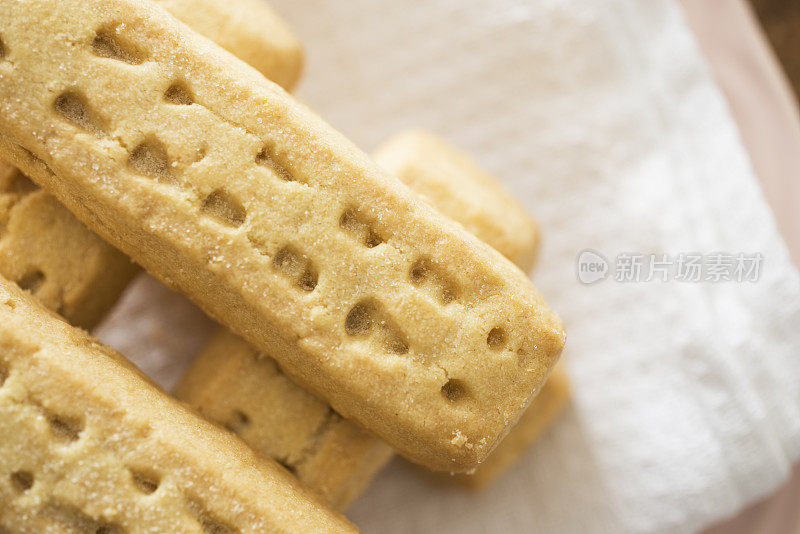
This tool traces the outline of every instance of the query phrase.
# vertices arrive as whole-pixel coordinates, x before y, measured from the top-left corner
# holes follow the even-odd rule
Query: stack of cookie
[[[557,415],[568,399],[568,381],[557,363],[564,341],[563,326],[522,272],[532,266],[538,235],[534,222],[500,187],[465,156],[428,134],[412,132],[395,137],[370,158],[286,93],[299,77],[303,52],[288,28],[259,0],[225,3],[214,0],[0,0],[0,157],[11,165],[0,168],[0,315],[0,532],[183,532],[344,531],[354,529],[338,512],[356,497],[395,451],[432,471],[467,473],[452,479],[482,486],[504,469]],[[124,359],[63,319],[88,329],[107,311],[137,271],[127,257],[196,303],[224,326],[174,391],[190,408],[168,396]]]

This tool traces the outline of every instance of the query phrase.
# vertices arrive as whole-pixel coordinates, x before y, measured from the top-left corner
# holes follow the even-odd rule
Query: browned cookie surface
[[[5,54],[0,59],[0,152],[52,193],[89,226],[166,283],[189,295],[211,315],[280,362],[287,374],[411,458],[432,468],[467,471],[485,458],[518,417],[557,360],[565,339],[562,325],[518,267],[425,204],[287,94],[155,6],[131,0],[67,0],[56,3],[34,0],[24,3],[0,1],[0,23]]]
[[[339,509],[343,509],[366,488],[367,484],[392,455],[390,448],[351,422],[340,417],[326,404],[292,383],[281,371],[276,362],[233,334],[221,330],[195,361],[174,393],[208,417],[230,428],[256,449],[275,458],[288,467],[306,484]],[[531,218],[508,195],[493,178],[484,173],[464,154],[432,135],[420,132],[410,132],[395,136],[380,147],[375,156],[377,162],[402,176],[404,182],[434,207],[448,214],[508,257],[520,263],[533,256],[538,232]],[[506,438],[474,474],[447,478],[475,486],[483,486],[503,471],[535,441],[560,413],[569,398],[568,380],[562,368],[558,365],[543,388]]]
[[[102,240],[77,219],[51,195],[40,189],[13,166],[0,162],[0,274],[34,294],[49,308],[59,313],[72,324],[88,329],[94,327],[116,301],[138,269],[127,257]]]
[[[345,520],[322,504],[273,461],[258,456],[235,437],[195,415],[143,377],[130,363],[80,330],[67,325],[10,282],[0,278],[0,486],[0,531],[17,533],[76,532],[108,533],[171,532],[191,533],[276,532],[346,532],[355,530]]]

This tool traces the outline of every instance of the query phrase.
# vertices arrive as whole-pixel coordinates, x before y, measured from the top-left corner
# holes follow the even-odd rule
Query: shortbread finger
[[[238,435],[254,449],[277,460],[334,507],[344,510],[363,492],[376,474],[393,456],[392,449],[353,423],[341,417],[326,404],[296,385],[283,375],[274,360],[262,354],[239,337],[220,329],[189,369],[173,394],[210,419],[221,424]],[[568,404],[570,396],[569,380],[562,364],[558,364],[539,393],[509,433],[487,459],[473,473],[443,474],[443,480],[478,489],[485,487],[515,463],[559,417]]]
[[[538,227],[533,218],[503,188],[498,181],[479,167],[473,159],[433,134],[422,131],[407,131],[399,134],[384,142],[372,155],[375,161],[418,193],[437,209],[465,226],[468,230],[500,252],[524,270],[529,270],[534,264],[539,237]],[[554,369],[544,386],[514,427],[492,453],[473,473],[448,476],[447,479],[478,489],[483,488],[512,465],[560,415],[568,403],[570,396],[569,379],[560,363]]]
[[[519,269],[465,230],[424,203],[286,93],[174,19],[153,3],[130,0],[66,0],[59,2],[1,0],[0,29],[5,55],[0,64],[0,154],[11,159],[97,232],[166,283],[192,297],[206,311],[278,361],[287,374],[411,458],[436,470],[469,470],[483,460],[520,414],[557,360],[564,342],[563,326]]]
[[[563,363],[559,363],[553,370],[544,386],[514,427],[486,460],[472,474],[458,473],[451,476],[445,475],[446,479],[474,489],[482,489],[507,470],[524,455],[532,444],[539,440],[546,430],[548,430],[563,412],[569,403],[570,397],[570,383]]]
[[[17,169],[0,161],[0,275],[12,280],[35,295],[49,308],[57,312],[73,324],[88,329],[94,326],[113,305],[138,269],[129,259],[89,230],[53,197],[36,186]]]
[[[356,530],[275,463],[257,455],[239,439],[193,414],[142,376],[130,363],[77,328],[70,327],[9,281],[0,278],[0,504],[0,529],[4,532],[219,532],[348,532]]]
[[[339,417],[329,406],[293,384],[280,371],[276,363],[233,334],[221,330],[190,367],[174,393],[204,415],[227,426],[254,448],[271,456],[290,468],[303,482],[339,509],[345,509],[363,490],[376,473],[393,456],[390,448],[352,423]],[[428,201],[437,209],[450,209],[453,218],[478,235],[502,247],[501,252],[520,261],[532,257],[535,241],[528,230],[536,231],[531,219],[490,177],[473,170],[475,166],[468,158],[431,134],[415,133],[397,135],[382,146],[374,156],[376,161],[401,172],[412,190],[425,193]],[[513,461],[513,453],[531,443],[556,415],[554,406],[566,400],[566,377],[557,366],[545,386],[501,444],[477,470],[476,475],[453,478],[468,483],[486,483]],[[510,227],[516,224],[529,224],[520,234],[508,234],[503,238],[494,238],[495,229]],[[465,191],[459,194],[458,204],[464,209],[456,209],[449,193],[466,182]],[[443,173],[426,172],[428,168]]]
[[[256,450],[274,458],[295,474],[301,481],[338,509],[345,509],[393,454],[391,448],[337,414],[325,403],[298,386],[282,373],[275,361],[263,355],[239,337],[221,328],[196,360],[173,393],[204,415],[230,429]]]
[[[373,154],[374,160],[391,174],[401,180],[437,208],[442,213],[463,224],[469,231],[507,257],[525,271],[530,270],[534,263],[538,241],[538,227],[533,219],[494,178],[479,167],[473,159],[434,135],[420,131],[410,131],[396,135],[381,145]]]
[[[304,59],[303,49],[300,42],[287,25],[267,4],[266,0],[155,0],[173,15],[197,32],[213,41],[259,71],[268,78],[288,90],[293,88],[301,75]]]
[[[88,329],[94,327],[117,300],[138,269],[129,259],[91,232],[52,196],[41,190],[11,165],[0,161],[0,274],[31,291],[49,308],[56,311],[72,324]],[[239,0],[232,2],[217,0],[157,0],[171,13],[197,31],[233,53],[285,88],[291,89],[299,78],[303,61],[302,46],[286,25],[262,0]]]

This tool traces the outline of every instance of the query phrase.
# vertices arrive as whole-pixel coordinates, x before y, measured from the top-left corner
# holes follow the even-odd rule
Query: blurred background
[[[800,2],[796,0],[750,0],[746,2],[717,2],[705,0],[681,0],[687,18],[728,100],[757,175],[766,194],[796,265],[800,265],[800,214],[797,209],[800,202],[800,130],[797,107],[800,90]],[[773,495],[743,511],[735,517],[708,530],[708,534],[743,533],[800,533],[800,468],[795,467],[791,480]]]

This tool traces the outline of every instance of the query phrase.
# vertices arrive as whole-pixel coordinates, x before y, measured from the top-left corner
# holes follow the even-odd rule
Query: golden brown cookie
[[[518,418],[557,360],[566,337],[561,323],[521,271],[502,256],[423,202],[281,89],[177,21],[155,4],[131,0],[32,0],[24,3],[0,1],[0,34],[4,51],[0,63],[0,153],[60,200],[87,225],[163,281],[192,298],[211,315],[278,361],[288,375],[409,457],[434,469],[467,471],[482,461]]]
[[[400,179],[442,213],[464,225],[466,229],[507,257],[525,271],[529,271],[534,263],[539,237],[538,228],[534,220],[520,204],[514,200],[496,179],[479,167],[473,159],[436,136],[423,131],[408,131],[394,136],[385,142],[372,154],[375,161],[392,175]]]
[[[129,259],[91,232],[52,197],[40,189],[11,165],[0,162],[0,274],[33,292],[45,305],[61,314],[72,324],[91,330],[111,307],[138,270]],[[232,2],[217,0],[158,0],[161,5],[196,31],[216,42],[285,88],[291,89],[299,78],[303,61],[302,46],[286,25],[262,0],[239,0]]]
[[[570,384],[564,365],[560,362],[554,369],[541,391],[534,399],[514,427],[487,459],[472,474],[462,473],[443,475],[444,480],[458,483],[477,490],[484,488],[519,460],[526,452],[558,418],[566,408],[570,399]]]
[[[337,508],[344,509],[359,495],[377,472],[391,457],[392,449],[352,423],[339,417],[329,406],[293,384],[280,370],[276,363],[233,334],[221,330],[192,365],[175,391],[176,395],[206,416],[228,427],[256,449],[277,459]],[[479,236],[502,247],[500,251],[521,261],[532,257],[536,231],[531,219],[490,177],[475,169],[469,158],[432,135],[414,132],[397,136],[383,145],[375,157],[378,162],[404,173],[404,180],[416,192],[422,192],[436,209],[449,209],[453,217]],[[568,378],[559,365],[515,427],[474,474],[447,479],[481,487],[509,466],[554,420],[569,398]],[[507,232],[501,239],[493,237],[496,229],[510,227],[515,224],[528,225],[520,233]],[[461,185],[465,186],[454,202],[450,193]]]
[[[197,32],[213,41],[259,71],[269,79],[289,90],[294,87],[302,72],[304,57],[302,45],[286,24],[267,4],[265,0],[155,0],[177,18]]]
[[[12,280],[38,297],[44,305],[60,314],[72,324],[88,329],[93,327],[113,305],[138,269],[127,257],[109,245],[88,229],[50,195],[36,186],[14,167],[0,161],[0,275]]]
[[[82,532],[101,533],[143,532],[218,533],[245,532],[347,532],[356,531],[345,519],[326,506],[272,460],[257,455],[239,439],[195,415],[150,382],[126,360],[79,329],[69,326],[9,281],[0,278],[0,485],[0,529],[4,532]]]
[[[210,419],[230,429],[256,450],[277,460],[335,507],[345,509],[394,453],[389,447],[334,412],[329,405],[299,387],[283,374],[274,360],[259,354],[257,350],[239,337],[220,329],[191,367],[173,394]]]

